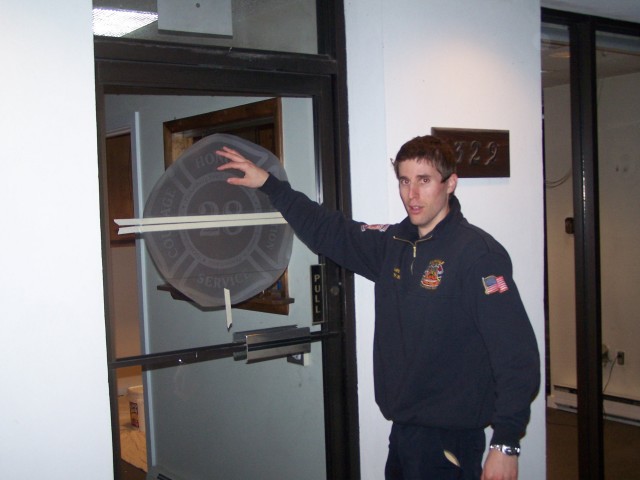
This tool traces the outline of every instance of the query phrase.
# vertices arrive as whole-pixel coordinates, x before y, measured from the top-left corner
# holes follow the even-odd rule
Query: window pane
[[[120,470],[147,471],[147,478],[208,478],[216,471],[216,478],[237,479],[326,478],[322,343],[315,341],[297,363],[286,357],[251,364],[239,356],[144,370],[134,367],[118,368],[117,379],[121,456]],[[317,197],[312,99],[308,98],[279,98],[149,95],[106,95],[105,100],[106,131],[120,131],[123,125],[131,125],[133,195],[136,217],[140,217],[154,187],[181,148],[197,142],[201,134],[217,133],[216,128],[231,128],[234,135],[251,138],[280,155],[290,183],[312,197]],[[131,315],[116,324],[116,357],[150,354],[233,342],[235,332],[293,325],[319,331],[320,325],[312,325],[311,266],[317,264],[319,259],[296,238],[287,270],[288,300],[286,312],[262,310],[265,303],[278,305],[278,299],[261,293],[256,309],[232,308],[233,326],[228,326],[225,308],[201,308],[163,288],[167,281],[161,276],[146,246],[145,235],[133,245],[112,247],[112,269],[120,273],[115,280],[123,294],[113,297],[113,312],[123,311],[120,306],[132,309]],[[253,117],[276,105],[278,133],[264,128],[275,122],[271,117]],[[218,238],[204,235],[203,243],[219,244]],[[205,132],[195,128],[193,121],[206,121]],[[226,233],[239,244],[237,232]],[[187,183],[180,183],[185,191],[189,190]],[[217,122],[222,112],[225,122]],[[133,302],[137,291],[141,298]]]
[[[544,24],[542,31],[542,83],[543,91],[546,227],[548,324],[547,329],[548,338],[547,361],[548,370],[547,449],[547,479],[552,480],[577,480],[578,464],[577,399],[575,301],[574,236],[572,232],[573,206],[573,180],[571,142],[570,68],[568,29],[563,26]]]
[[[640,459],[635,450],[627,450],[625,446],[640,442],[640,385],[637,381],[640,371],[640,363],[637,359],[637,345],[640,338],[640,324],[637,320],[638,303],[637,286],[640,281],[640,253],[637,247],[640,242],[640,191],[637,186],[640,175],[640,80],[640,38],[599,32],[596,37],[596,59],[598,99],[598,165],[600,230],[602,341],[606,347],[603,362],[603,390],[605,479],[637,478],[640,471]]]
[[[316,0],[200,0],[196,2],[177,2],[173,0],[94,0],[94,35],[177,43],[314,54],[318,53],[317,41]]]
[[[326,478],[323,392],[322,373],[318,368],[321,361],[321,344],[313,344],[313,366],[302,366],[287,362],[284,358],[251,364],[231,359],[225,359],[156,370],[148,373],[145,386],[148,402],[148,421],[147,436],[150,447],[149,478],[175,478],[194,479],[217,478],[230,480],[261,479],[267,480],[298,479],[320,480]]]
[[[310,266],[318,263],[318,256],[294,238],[286,273],[271,286],[263,287],[247,300],[237,304],[232,297],[250,283],[248,272],[232,286],[233,276],[226,275],[226,269],[237,267],[219,253],[224,249],[232,249],[236,259],[250,259],[253,268],[275,248],[277,238],[266,235],[273,230],[264,226],[247,235],[238,227],[216,230],[192,230],[179,237],[167,237],[174,249],[183,252],[175,272],[168,278],[163,277],[144,237],[129,245],[112,248],[112,269],[116,274],[112,310],[115,316],[116,358],[232,343],[234,332],[291,325],[321,329],[313,325]],[[181,149],[198,140],[192,133],[215,133],[216,127],[243,138],[248,135],[281,158],[290,183],[311,197],[316,198],[315,160],[312,101],[308,98],[269,98],[197,96],[107,95],[105,99],[107,131],[116,130],[127,124],[136,126],[132,130],[134,183],[133,194],[137,209],[134,217],[142,217],[147,203],[153,203],[151,193]],[[213,308],[192,302],[180,288],[183,279],[201,278],[189,272],[207,267],[211,280],[196,286],[207,292],[217,292],[223,283],[230,291],[233,305],[231,329],[225,308]],[[209,188],[221,190],[226,183],[219,181],[212,167],[203,169],[201,181],[180,182],[181,195],[198,209],[219,199],[221,204],[201,211],[206,214],[241,213],[225,211],[225,203],[214,195],[204,198],[201,193]],[[265,127],[276,124],[276,132]],[[274,112],[279,118],[264,117]],[[256,237],[255,231],[261,231],[260,237]],[[195,129],[194,118],[200,126]]]

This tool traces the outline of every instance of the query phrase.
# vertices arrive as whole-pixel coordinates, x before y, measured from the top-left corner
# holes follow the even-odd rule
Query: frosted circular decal
[[[290,259],[293,236],[291,228],[285,224],[254,225],[142,233],[151,257],[165,280],[182,293],[203,307],[219,307],[224,305],[224,289],[230,289],[232,305],[247,300],[269,287],[282,275]],[[144,218],[208,215],[229,215],[275,212],[266,196],[258,190],[226,184],[226,179],[232,176],[242,176],[241,172],[229,170],[220,173],[216,167],[229,161],[215,153],[225,145],[234,149],[279,179],[286,180],[286,174],[279,160],[271,152],[249,141],[227,134],[214,134],[199,141],[187,149],[166,171],[154,187],[145,206]]]

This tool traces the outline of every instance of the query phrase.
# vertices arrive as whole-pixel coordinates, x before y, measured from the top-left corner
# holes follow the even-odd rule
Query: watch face
[[[229,227],[148,232],[143,234],[149,252],[158,270],[168,283],[202,307],[224,307],[224,290],[229,289],[233,305],[255,296],[275,283],[287,267],[291,254],[293,235],[291,228],[285,224],[246,226],[240,225]],[[225,181],[230,177],[242,175],[237,171],[218,171],[216,167],[229,161],[215,153],[224,146],[232,148],[279,179],[286,180],[286,174],[279,160],[270,151],[241,138],[225,134],[214,134],[197,142],[186,150],[165,172],[154,187],[145,206],[144,217],[176,217],[210,215],[229,215],[275,212],[266,195],[254,189],[230,185]]]
[[[516,456],[519,455],[520,451],[521,450],[517,447],[504,447],[506,448],[502,451],[508,455],[512,456]]]
[[[507,445],[500,444],[498,445],[490,445],[490,449],[492,449],[497,450],[506,455],[511,456],[519,456],[521,448]]]

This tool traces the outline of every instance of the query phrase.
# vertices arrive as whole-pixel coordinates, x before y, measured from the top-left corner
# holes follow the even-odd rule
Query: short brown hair
[[[442,181],[447,180],[452,174],[456,173],[456,164],[454,152],[450,145],[445,141],[437,137],[428,135],[413,138],[405,143],[400,149],[392,162],[396,176],[399,177],[399,164],[404,161],[409,160],[425,161],[431,163],[438,171],[442,177]]]

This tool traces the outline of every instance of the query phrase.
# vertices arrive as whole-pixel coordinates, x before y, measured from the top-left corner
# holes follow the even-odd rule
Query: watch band
[[[493,450],[497,450],[506,455],[511,456],[519,456],[521,451],[520,447],[518,447],[502,444],[491,444],[489,448]]]

